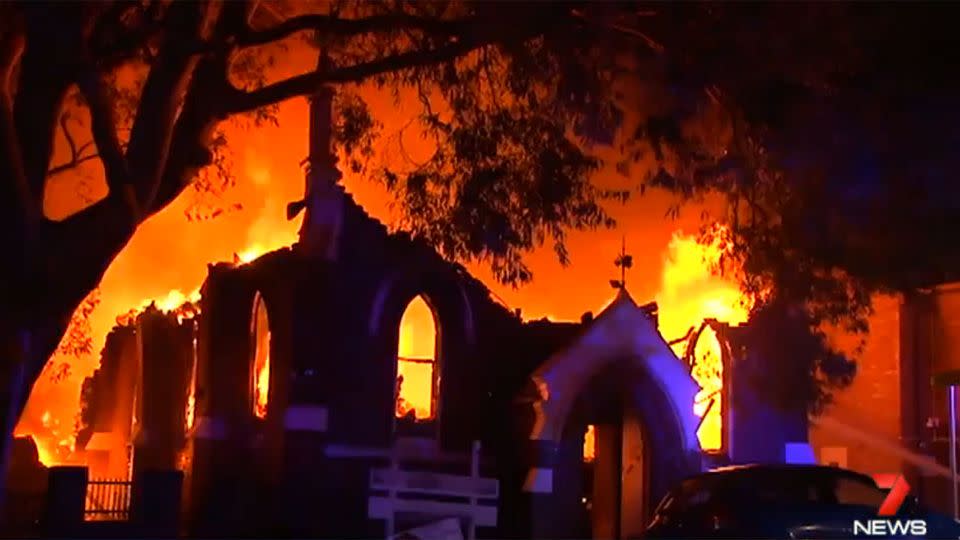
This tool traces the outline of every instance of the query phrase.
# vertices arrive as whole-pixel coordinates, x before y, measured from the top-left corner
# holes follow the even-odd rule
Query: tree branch
[[[266,86],[258,90],[247,92],[234,89],[233,95],[223,100],[224,111],[229,114],[244,113],[294,97],[313,93],[325,84],[359,82],[379,74],[441,63],[458,58],[476,49],[500,41],[491,36],[481,39],[453,41],[439,48],[405,52],[362,63],[320,72],[316,71],[292,77],[283,81]]]
[[[358,19],[347,19],[332,15],[322,15],[316,14],[294,17],[265,30],[249,30],[237,40],[240,47],[260,46],[284,39],[297,32],[311,30],[324,34],[339,36],[354,36],[367,33],[382,32],[391,32],[401,30],[419,30],[438,36],[453,36],[461,33],[476,22],[472,19],[457,19],[445,20],[421,17],[402,13],[375,15]]]
[[[94,152],[94,153],[79,156],[75,159],[71,159],[71,161],[50,168],[47,173],[48,178],[67,172],[86,162],[100,158],[98,153]]]
[[[131,133],[126,157],[133,176],[137,181],[136,196],[142,208],[149,208],[156,193],[168,155],[173,128],[186,88],[199,58],[187,42],[201,38],[215,12],[211,3],[182,2],[172,5],[166,19],[169,37],[151,68],[143,89]]]
[[[11,178],[16,197],[19,201],[19,209],[28,221],[34,221],[42,215],[40,204],[33,196],[23,161],[19,138],[14,121],[12,87],[13,74],[25,48],[26,41],[22,32],[11,31],[5,34],[0,42],[0,163],[6,163],[9,170],[5,171]]]
[[[102,77],[91,65],[79,76],[78,85],[88,104],[91,118],[91,128],[99,156],[103,162],[107,184],[110,192],[108,198],[123,197],[136,220],[140,214],[139,206],[132,190],[133,180],[117,134],[117,123],[115,117],[115,104],[110,100],[106,85]]]
[[[83,144],[78,147],[68,127],[68,121],[70,117],[69,112],[63,112],[60,117],[60,127],[71,151],[71,159],[65,163],[56,166],[52,166],[47,172],[48,178],[55,175],[68,171],[87,161],[98,158],[99,154],[96,151],[91,154],[84,155],[85,151],[95,143],[91,141]]]
[[[158,0],[150,0],[144,3],[117,2],[107,8],[97,17],[89,36],[88,43],[92,56],[96,58],[101,69],[110,70],[141,55],[147,56],[150,43],[163,33],[162,2]],[[137,18],[136,24],[128,25],[123,22],[132,15]]]
[[[71,28],[81,25],[80,11],[74,6],[58,11],[53,5],[35,4],[24,5],[26,47],[20,62],[13,112],[25,177],[32,198],[38,205],[42,199],[60,113],[63,102],[74,75],[76,65],[77,37],[74,32],[49,33],[50,24],[56,24]]]
[[[60,126],[66,140],[71,151],[72,160],[76,160],[78,156],[78,150],[75,142],[69,130],[67,123],[70,116],[68,112],[63,112],[60,117]]]
[[[155,194],[146,210],[149,215],[162,209],[181,193],[200,170],[212,162],[212,156],[209,150],[215,128],[226,116],[219,105],[224,95],[229,95],[232,88],[229,82],[229,63],[234,51],[227,48],[222,48],[215,53],[204,57],[195,68],[184,98],[182,110],[173,127],[168,158],[163,169]],[[233,2],[225,4],[213,32],[214,39],[220,39],[224,36],[234,34],[237,27],[244,24],[248,12],[246,3]]]

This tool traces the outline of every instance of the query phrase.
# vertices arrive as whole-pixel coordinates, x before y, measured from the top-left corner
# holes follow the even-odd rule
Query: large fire
[[[692,330],[697,331],[707,318],[734,325],[746,322],[751,308],[749,300],[741,292],[734,280],[718,275],[712,271],[722,254],[718,245],[705,245],[698,243],[696,237],[676,233],[671,240],[664,261],[661,290],[656,297],[659,308],[660,332],[670,340],[681,338]],[[706,326],[695,346],[692,375],[701,387],[693,409],[702,420],[698,436],[703,450],[718,450],[722,448],[721,390],[723,369],[721,345],[712,329]],[[682,358],[687,352],[688,340],[674,344],[675,353]]]
[[[733,281],[714,274],[710,269],[721,254],[717,246],[699,244],[694,236],[677,232],[672,237],[663,259],[660,289],[657,298],[661,333],[671,341],[699,329],[704,320],[713,318],[733,325],[747,321],[750,306]],[[422,297],[416,297],[408,307],[401,322],[398,356],[398,416],[413,415],[418,421],[433,418],[436,324],[432,310]],[[704,450],[719,450],[722,446],[722,420],[721,411],[722,365],[720,344],[711,328],[706,327],[695,347],[692,375],[701,387],[693,410],[703,419],[698,435]],[[45,408],[40,415],[39,427],[22,420],[17,431],[18,436],[31,435],[37,443],[41,461],[48,465],[82,461],[82,456],[73,455],[75,423],[65,423],[65,419],[76,414],[76,407]],[[269,333],[265,308],[258,301],[254,329],[255,358],[253,368],[254,414],[265,417],[269,383]],[[175,289],[158,298],[140,302],[137,308],[122,314],[118,319],[134,316],[147,305],[153,304],[163,311],[172,311],[187,302],[197,302],[200,292],[196,288],[188,294]],[[268,250],[264,246],[256,245],[237,253],[236,262],[248,262]],[[186,412],[188,429],[193,426],[194,395],[191,391]],[[687,353],[688,340],[673,345],[681,358]],[[35,391],[30,404],[45,394]],[[43,390],[47,385],[41,380],[37,386]]]
[[[277,124],[251,129],[244,126],[227,126],[227,137],[233,152],[231,167],[238,181],[214,203],[231,210],[210,221],[185,219],[199,195],[188,189],[170,206],[140,226],[134,238],[112,263],[99,285],[100,302],[90,317],[94,353],[78,358],[55,358],[50,362],[70,364],[68,376],[59,379],[43,376],[36,382],[16,430],[17,436],[31,435],[37,443],[42,461],[47,465],[84,462],[73,446],[78,424],[81,384],[98,367],[100,350],[118,318],[153,302],[164,311],[196,298],[209,263],[218,261],[249,262],[264,253],[294,243],[301,219],[286,220],[286,205],[303,197],[303,173],[299,164],[307,153],[308,116],[306,99],[281,104]],[[682,213],[676,221],[664,222],[662,213],[673,201],[667,193],[651,192],[611,211],[622,227],[616,231],[573,232],[566,238],[572,266],[560,267],[550,246],[536,251],[528,259],[536,280],[522,289],[498,285],[485,265],[471,265],[467,267],[509,305],[523,307],[525,318],[579,319],[586,306],[598,305],[608,298],[612,267],[594,261],[612,261],[626,232],[636,260],[649,262],[637,265],[629,274],[630,292],[636,299],[656,298],[660,306],[661,328],[667,339],[677,339],[709,317],[732,323],[745,321],[747,312],[733,283],[714,276],[704,267],[703,256],[717,253],[674,231],[695,229],[705,208],[712,213],[712,203]],[[433,365],[420,360],[434,359],[435,331],[428,305],[411,307],[409,327],[415,319],[425,330],[412,330],[412,337],[401,337],[399,356],[417,360],[399,369],[404,378],[400,386],[408,410],[421,420],[433,414]],[[416,91],[409,95],[409,106],[398,106],[394,94],[372,88],[362,89],[374,115],[387,131],[375,149],[385,164],[395,159],[415,162],[429,156],[434,149],[414,130],[404,130],[418,114]],[[108,192],[98,163],[91,161],[77,175],[67,174],[51,178],[46,190],[45,211],[53,220],[74,212]],[[372,215],[391,225],[397,221],[384,187],[346,169],[343,182],[357,201]],[[315,51],[291,52],[275,76],[291,76],[316,66]],[[706,449],[720,439],[711,415],[719,414],[719,406],[712,407],[700,433]],[[619,182],[614,167],[600,173],[599,182]],[[269,366],[255,377],[265,397]],[[707,396],[717,386],[695,371]],[[190,424],[194,415],[185,410]]]

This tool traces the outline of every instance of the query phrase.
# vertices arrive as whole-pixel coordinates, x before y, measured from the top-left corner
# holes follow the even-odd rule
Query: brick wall
[[[858,364],[857,374],[851,386],[834,394],[835,401],[825,414],[841,423],[852,426],[876,439],[899,444],[900,434],[900,299],[889,296],[879,296],[874,301],[875,314],[870,318],[870,330],[864,350],[857,358]],[[898,457],[880,452],[872,442],[839,430],[829,430],[814,424],[810,431],[810,439],[821,461],[842,459],[843,451],[838,449],[846,448],[846,467],[866,473],[893,472],[901,470],[902,463]],[[857,346],[858,337],[832,330],[828,335],[833,343],[842,350],[851,351]]]

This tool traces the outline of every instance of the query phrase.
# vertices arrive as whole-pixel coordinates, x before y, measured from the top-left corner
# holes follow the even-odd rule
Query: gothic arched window
[[[433,420],[436,415],[439,374],[437,370],[436,353],[437,334],[436,321],[433,311],[423,296],[417,296],[408,305],[401,319],[399,333],[399,342],[397,354],[397,366],[396,417],[421,421]]]
[[[270,345],[271,339],[269,327],[269,320],[266,306],[259,292],[254,299],[253,313],[251,326],[252,352],[250,375],[250,391],[253,413],[257,418],[264,419],[267,413],[270,377]]]
[[[723,447],[723,413],[722,408],[723,386],[723,364],[722,345],[717,334],[710,325],[705,325],[697,336],[693,351],[691,374],[701,388],[696,397],[694,411],[702,419],[697,433],[701,448],[706,451],[720,451]]]

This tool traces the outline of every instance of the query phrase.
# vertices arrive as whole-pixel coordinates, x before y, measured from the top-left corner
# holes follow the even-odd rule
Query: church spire
[[[337,254],[343,217],[344,193],[339,181],[342,175],[336,167],[337,158],[332,149],[334,89],[325,85],[309,98],[309,155],[302,163],[305,167],[305,192],[303,200],[288,205],[288,219],[294,219],[301,211],[305,212],[295,249],[309,256],[334,260]],[[317,66],[318,71],[330,69],[330,58],[321,50]]]

